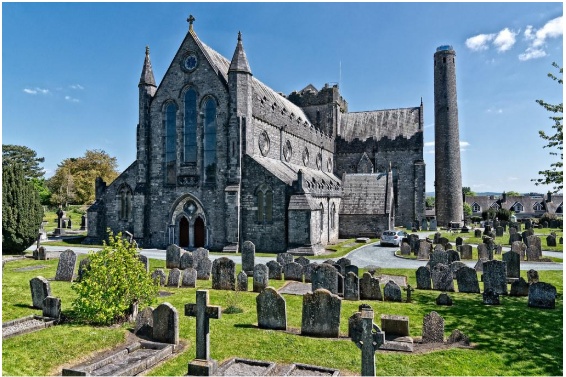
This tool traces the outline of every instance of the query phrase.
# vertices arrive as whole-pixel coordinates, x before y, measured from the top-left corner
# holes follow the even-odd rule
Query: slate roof
[[[422,131],[420,127],[420,107],[413,107],[409,108],[405,108],[382,110],[346,113],[341,116],[339,135],[348,142],[357,138],[362,141],[372,138],[376,140],[380,140],[386,137],[392,140],[400,136],[409,139],[417,132]]]
[[[379,215],[386,214],[386,200],[387,184],[386,186],[387,175],[383,174],[344,174],[343,181],[343,195],[340,207],[340,214],[358,215],[367,214]]]
[[[558,208],[563,202],[563,195],[552,195],[549,203],[546,196],[539,197],[535,197],[527,195],[521,196],[507,196],[505,202],[502,201],[502,197],[478,196],[466,196],[465,202],[471,205],[477,203],[480,207],[480,212],[489,209],[496,202],[502,209],[510,210],[516,203],[520,203],[524,209],[523,213],[537,213],[541,214],[545,212],[551,213],[555,213]],[[536,203],[543,203],[545,210],[543,211],[535,211],[533,208]]]

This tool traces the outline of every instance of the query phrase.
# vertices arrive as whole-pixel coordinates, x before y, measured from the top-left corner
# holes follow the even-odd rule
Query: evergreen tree
[[[17,164],[10,164],[3,167],[2,178],[2,247],[3,253],[13,254],[14,253],[21,253],[29,247],[36,240],[41,222],[43,218],[43,207],[41,206],[38,194],[31,183],[26,180],[23,168]]]

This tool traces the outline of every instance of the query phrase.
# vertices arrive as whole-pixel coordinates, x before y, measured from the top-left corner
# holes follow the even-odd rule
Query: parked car
[[[383,232],[381,236],[380,245],[388,245],[399,246],[404,238],[408,237],[408,234],[404,231],[390,230],[388,230]]]

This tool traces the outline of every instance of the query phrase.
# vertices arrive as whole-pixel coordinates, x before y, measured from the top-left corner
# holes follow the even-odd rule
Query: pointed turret
[[[150,106],[157,89],[149,55],[149,47],[146,46],[145,58],[138,87],[139,95],[139,122],[137,128],[137,149],[138,171],[138,183],[142,183],[146,182],[147,176],[148,155],[149,151],[148,145],[150,122]]]
[[[146,53],[143,67],[139,84],[141,86],[151,86],[156,87],[156,85],[154,77],[151,63],[149,55],[149,46],[146,46]]]
[[[242,42],[241,31],[238,34],[238,41],[231,63],[229,68],[229,72],[236,72],[247,73],[251,75],[251,71]]]

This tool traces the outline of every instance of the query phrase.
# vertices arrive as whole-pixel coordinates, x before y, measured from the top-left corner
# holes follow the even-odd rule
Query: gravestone
[[[555,309],[556,289],[553,285],[546,283],[542,282],[538,282],[530,285],[528,292],[528,306],[531,307],[547,309]]]
[[[483,259],[478,260],[474,267],[474,268],[476,271],[477,272],[483,272],[483,264],[488,261],[486,258],[481,258]]]
[[[41,246],[40,246],[37,251],[37,259],[40,260],[47,260],[47,253],[45,247]]]
[[[498,294],[507,294],[507,272],[506,263],[502,261],[494,260],[484,262],[483,267],[483,274],[482,278],[484,286],[484,292],[490,289],[494,290]]]
[[[334,294],[338,294],[338,288],[339,272],[332,266],[324,263],[314,267],[311,273],[312,287],[313,292],[319,289],[325,289],[329,291]],[[361,289],[361,282],[360,284],[360,291]]]
[[[526,245],[521,241],[516,241],[512,243],[511,247],[511,251],[515,252],[515,253],[519,254],[520,258],[520,260],[524,260],[525,259],[526,249]]]
[[[430,231],[436,231],[437,229],[437,221],[436,219],[432,219],[430,222],[429,232]]]
[[[422,333],[422,343],[444,343],[444,320],[437,312],[433,311],[432,312],[424,316],[423,320]]]
[[[261,292],[269,286],[269,271],[267,266],[263,264],[256,264],[253,269],[253,292]]]
[[[428,223],[426,219],[426,218],[422,220],[421,226],[421,230],[426,231],[428,230]]]
[[[201,260],[210,258],[209,257],[209,250],[201,247],[199,248],[197,248],[193,253],[193,257],[197,264],[198,266],[198,262]]]
[[[283,266],[283,272],[285,281],[286,280],[297,281],[302,282],[303,280],[303,267],[302,265],[295,262],[289,262]]]
[[[402,302],[401,288],[393,281],[391,280],[384,286],[383,295],[384,301]]]
[[[341,274],[344,274],[344,270],[342,265],[335,263],[331,265]]]
[[[435,265],[431,272],[432,284],[434,290],[447,291],[454,292],[452,273],[449,266],[444,264],[440,263]]]
[[[248,278],[247,274],[243,271],[242,271],[237,275],[236,290],[239,291],[248,291]]]
[[[383,299],[379,283],[379,278],[374,278],[369,272],[365,272],[360,282],[360,300],[377,300],[382,301]]]
[[[518,277],[520,278],[516,280],[511,283],[511,287],[509,295],[512,296],[528,296],[529,290],[529,285],[522,277]]]
[[[343,258],[338,259],[336,263],[337,264],[341,266],[341,273],[345,274],[346,272],[346,267],[351,265],[351,260],[343,257]]]
[[[486,289],[488,290],[484,289],[482,296],[483,300],[483,304],[488,305],[500,305],[500,300],[499,295],[494,289],[490,288]]]
[[[438,244],[441,237],[441,233],[440,232],[436,232],[434,235],[433,239],[433,243],[436,244]]]
[[[478,259],[490,259],[489,257],[488,248],[486,244],[482,243],[483,244],[478,244],[477,248],[478,252]]]
[[[242,266],[242,270],[248,275],[252,275],[254,270],[255,260],[255,246],[253,242],[249,241],[245,241],[242,246],[241,259]]]
[[[495,236],[498,237],[503,237],[504,232],[504,228],[502,226],[498,226],[497,228],[496,226]]]
[[[527,219],[525,222],[525,229],[531,229],[533,228],[531,219]]]
[[[537,260],[541,258],[542,256],[542,251],[541,238],[537,236],[534,235],[527,237],[528,242],[527,245],[527,260],[529,256],[529,249],[532,249],[531,253],[534,257],[536,251],[537,256],[536,259],[531,259],[533,260]]]
[[[453,304],[453,302],[450,296],[444,292],[437,297],[435,301],[436,303],[436,305],[443,306],[452,306]]]
[[[457,261],[460,261],[460,256],[458,252],[450,249],[446,251],[447,256],[447,260],[448,264],[450,264]]]
[[[295,258],[294,262],[298,263],[299,264],[304,267],[311,263],[310,260],[303,256],[298,256],[300,257]]]
[[[166,302],[159,305],[153,312],[153,332],[152,337],[154,341],[165,343],[173,344],[177,345],[179,341],[179,321],[177,309],[169,303]]]
[[[454,279],[456,279],[456,274],[459,269],[466,266],[467,265],[460,261],[456,261],[451,263],[447,266],[449,266],[452,273],[453,280]]]
[[[61,253],[56,272],[56,275],[54,280],[59,281],[72,281],[74,272],[76,265],[77,256],[72,250],[68,249]]]
[[[42,311],[42,317],[54,318],[58,321],[61,315],[61,299],[56,297],[48,296],[44,299]]]
[[[81,221],[80,228],[81,231],[87,230],[87,218],[85,214],[84,213],[81,217]]]
[[[283,270],[281,265],[277,262],[273,260],[269,261],[266,265],[268,267],[269,279],[278,280],[282,280],[282,272]]]
[[[447,344],[461,343],[466,346],[470,346],[470,341],[469,337],[456,328],[450,335],[447,340]]]
[[[436,252],[444,252],[445,250],[444,246],[441,244],[436,244],[433,249],[433,253]]]
[[[517,241],[522,241],[522,236],[518,233],[510,233],[509,242],[507,243],[512,244]],[[510,230],[513,229],[515,228],[510,228]]]
[[[533,269],[527,271],[528,282],[529,286],[531,284],[538,283],[539,281],[539,276],[538,271],[537,271]]]
[[[137,257],[144,267],[145,272],[148,273],[149,273],[149,262],[147,257],[143,255],[139,254],[137,254]],[[79,267],[79,274],[80,272],[80,265]]]
[[[410,244],[406,243],[407,242],[402,242],[400,250],[401,254],[402,255],[406,255],[406,256],[411,254],[411,248]]]
[[[196,268],[197,272],[197,279],[200,280],[209,280],[211,276],[212,270],[212,262],[208,257],[204,257],[202,258],[196,258],[195,260],[197,264]],[[206,251],[208,255],[208,250],[204,249],[202,250],[207,250]],[[195,258],[195,255],[192,256]],[[199,250],[197,248],[197,250],[195,252]]]
[[[33,278],[29,281],[32,299],[32,307],[39,309],[43,309],[43,305],[46,297],[51,295],[51,291],[50,284],[48,280],[41,276],[38,276]]]
[[[191,252],[186,252],[181,255],[179,265],[180,265],[179,269],[184,270],[188,268],[191,268],[196,269],[197,264],[193,255]]]
[[[190,303],[185,305],[185,316],[196,317],[196,358],[188,365],[188,374],[198,376],[210,376],[216,374],[218,366],[217,361],[210,358],[210,332],[209,319],[221,319],[221,306],[209,306],[209,296],[207,290],[197,290],[196,295],[196,303]]]
[[[169,269],[178,268],[180,267],[181,249],[180,247],[174,244],[172,244],[167,247],[166,252],[166,268]]]
[[[178,288],[180,284],[181,273],[179,269],[178,268],[174,268],[169,271],[169,273],[167,283],[168,288],[169,287],[174,287]]]
[[[526,253],[527,261],[538,261],[540,257],[541,253],[537,248],[536,245],[528,245],[527,248]]]
[[[344,280],[344,299],[347,300],[358,301],[360,298],[360,292],[359,279],[357,275],[350,271],[346,276]]]
[[[416,255],[418,254],[419,246],[420,242],[418,234],[410,234],[408,237],[408,243],[410,244],[412,252]]]
[[[134,330],[134,334],[147,337],[152,338],[153,334],[153,308],[147,307],[140,311],[136,317]]]
[[[549,247],[553,247],[557,246],[556,239],[556,237],[552,235],[550,235],[546,237],[547,242],[547,246]]]
[[[472,246],[468,244],[467,244],[460,246],[461,259],[468,260],[472,259]]]
[[[520,255],[514,252],[510,251],[502,254],[502,260],[506,263],[507,273],[508,278],[520,278]]]
[[[212,289],[225,290],[235,290],[235,263],[230,259],[226,257],[220,257],[222,258],[215,259],[212,264],[212,270],[211,274],[212,278]]]
[[[482,235],[482,231],[479,229],[475,229],[474,232],[474,237],[477,238],[481,238]]]
[[[197,273],[196,269],[195,269],[191,267],[184,269],[182,272],[182,279],[181,286],[184,287],[196,288]]]
[[[405,336],[409,336],[409,317],[405,316],[395,315],[391,315],[381,314],[381,329],[386,335]]]
[[[480,293],[479,283],[476,270],[470,267],[466,266],[459,269],[456,273],[456,278],[458,287],[458,291],[462,293]]]
[[[463,238],[458,236],[455,241],[455,245],[458,246],[464,245],[463,244]]]
[[[346,275],[351,272],[355,274],[357,277],[359,274],[359,270],[358,266],[354,265],[348,265],[347,267],[346,265],[345,273]]]
[[[260,294],[256,296],[256,303],[258,323],[258,328],[277,330],[287,330],[286,301],[273,287],[266,287]]]
[[[441,237],[438,239],[438,243],[444,246],[446,251],[446,247],[449,243],[449,240],[445,237]]]
[[[418,253],[418,259],[421,260],[428,260],[430,255],[430,252],[432,248],[432,244],[428,242],[425,240],[420,240],[419,244]]]
[[[341,303],[341,299],[336,295],[325,289],[315,289],[312,293],[307,293],[303,295],[302,319],[301,334],[303,335],[320,337],[335,338],[339,337]]]
[[[166,282],[166,275],[163,269],[155,269],[151,275],[152,280],[157,284],[161,286],[164,286]]]
[[[294,258],[292,254],[285,252],[286,253],[281,253],[277,254],[277,262],[279,262],[283,267],[288,263],[289,263],[293,262],[293,258]]]
[[[431,273],[429,268],[425,266],[420,266],[416,271],[416,273],[417,289],[421,289],[428,290],[432,289],[431,280]]]
[[[90,270],[90,258],[86,257],[79,262],[78,272],[76,281],[78,282],[82,281],[86,273],[86,272]]]

